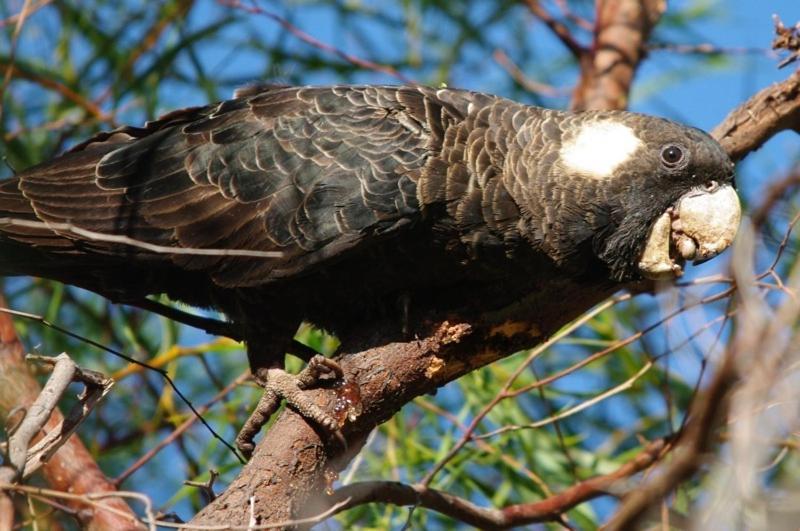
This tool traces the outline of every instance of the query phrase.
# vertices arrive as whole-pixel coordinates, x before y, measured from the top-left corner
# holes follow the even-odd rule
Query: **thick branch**
[[[329,505],[324,494],[327,474],[343,468],[361,447],[370,432],[415,397],[427,393],[469,372],[510,354],[539,343],[548,335],[612,293],[613,286],[598,287],[571,285],[553,287],[533,304],[538,313],[529,321],[504,320],[502,316],[487,316],[481,321],[462,323],[441,322],[427,326],[428,333],[418,332],[419,340],[390,342],[399,335],[397,322],[385,322],[368,331],[339,360],[348,378],[360,386],[364,410],[358,419],[343,428],[349,449],[345,452],[332,446],[326,447],[323,441],[305,421],[293,412],[284,412],[258,445],[252,458],[229,488],[193,519],[192,524],[228,523],[247,524],[247,513],[241,509],[247,506],[250,497],[255,496],[255,513],[260,516],[259,524],[293,518],[299,509],[308,514],[320,513]],[[331,406],[333,393],[320,389],[317,404]],[[384,343],[382,346],[358,352],[359,345]]]
[[[800,133],[800,69],[786,80],[772,85],[762,90],[730,113],[723,122],[710,133],[723,145],[734,161],[738,161],[752,151],[759,149],[769,138],[782,131],[790,129]]]
[[[45,479],[54,490],[64,491],[79,495],[94,493],[110,493],[116,490],[103,474],[88,451],[78,438],[73,434],[42,468]],[[24,348],[16,336],[10,316],[0,313],[0,416],[4,419],[19,406],[28,407],[35,402],[41,391],[39,385],[31,374],[23,356]],[[108,498],[103,503],[129,516],[124,517],[109,511],[103,511],[78,502],[65,502],[77,511],[83,525],[89,529],[139,529],[136,520],[136,516],[130,508],[122,499]],[[57,408],[44,427],[46,431],[55,430],[64,419]],[[5,301],[0,299],[0,305],[5,306]]]
[[[597,4],[597,16],[594,42],[589,56],[580,61],[581,73],[580,81],[573,94],[571,105],[572,110],[594,110],[623,109],[627,107],[630,89],[636,70],[646,53],[646,45],[651,32],[666,8],[666,0],[599,0]]]

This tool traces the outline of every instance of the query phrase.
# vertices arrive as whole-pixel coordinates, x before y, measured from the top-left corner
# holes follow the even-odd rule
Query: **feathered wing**
[[[181,269],[202,272],[222,287],[252,286],[300,273],[328,259],[334,259],[356,246],[378,240],[416,222],[421,215],[415,187],[429,157],[441,148],[443,123],[460,111],[432,96],[434,92],[405,87],[328,87],[324,88],[276,88],[248,91],[245,96],[210,107],[188,109],[169,114],[143,128],[128,128],[102,134],[49,163],[32,168],[0,187],[0,210],[7,216],[41,220],[53,224],[55,235],[41,229],[3,229],[7,237],[61,252],[92,252],[125,257],[135,252],[137,260],[165,261],[165,255],[147,255],[129,246],[83,238],[54,224],[68,224],[99,233],[124,235],[135,239],[171,247],[281,251],[281,258],[218,257],[175,254],[167,258]],[[30,203],[31,212],[14,188],[18,188]]]

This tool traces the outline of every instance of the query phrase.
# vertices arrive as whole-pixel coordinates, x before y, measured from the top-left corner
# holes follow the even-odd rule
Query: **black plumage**
[[[414,311],[468,314],[506,307],[549,284],[564,280],[611,284],[640,278],[637,264],[654,221],[689,190],[711,183],[731,183],[733,165],[718,144],[703,132],[662,119],[624,112],[565,113],[524,105],[498,97],[460,90],[416,87],[250,87],[231,101],[173,112],[141,128],[129,127],[100,134],[52,161],[30,168],[0,185],[0,217],[51,223],[50,227],[0,223],[0,275],[33,274],[75,284],[121,302],[135,302],[150,294],[165,293],[176,300],[224,311],[248,343],[252,362],[265,366],[278,364],[297,325],[304,319],[344,335],[354,326],[366,326],[372,316],[403,313],[401,300]],[[564,162],[564,147],[588,124],[623,124],[641,141],[630,158],[618,162],[610,176],[591,175]],[[280,257],[210,256],[151,252],[139,247],[80,236],[70,226],[176,248],[228,249],[281,252]],[[678,167],[664,164],[662,152],[666,145],[679,145],[686,154]]]

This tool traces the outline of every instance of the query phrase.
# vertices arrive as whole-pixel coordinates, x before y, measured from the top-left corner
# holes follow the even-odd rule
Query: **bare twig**
[[[63,353],[55,358],[44,358],[30,355],[27,359],[50,364],[52,373],[41,392],[31,405],[27,408],[24,416],[11,432],[8,443],[8,464],[14,471],[14,475],[3,474],[3,481],[15,481],[29,477],[41,467],[65,443],[91,411],[96,403],[108,393],[114,381],[106,378],[101,375],[80,369],[67,354]],[[35,445],[31,445],[34,437],[39,434],[50,419],[69,385],[77,380],[86,385],[86,391],[66,419],[62,419],[42,438]]]
[[[276,22],[293,35],[302,41],[322,51],[330,53],[355,66],[369,70],[382,73],[398,79],[404,83],[415,84],[415,82],[392,67],[376,63],[347,53],[335,47],[320,41],[297,27],[281,16],[253,5],[246,5],[238,0],[218,0],[219,4],[238,9],[249,13],[264,16]]]
[[[532,14],[544,23],[571,53],[579,60],[589,51],[575,39],[570,30],[566,25],[552,17],[540,4],[539,0],[524,0]]]
[[[14,430],[9,439],[9,464],[17,471],[15,479],[23,477],[30,444],[34,436],[38,434],[47,422],[70,383],[72,383],[75,372],[76,366],[66,354],[61,354],[54,366],[52,374],[37,398],[28,408],[24,417]]]
[[[502,529],[535,523],[560,520],[563,513],[588,500],[613,493],[615,485],[626,478],[647,469],[657,461],[666,447],[666,440],[660,439],[649,444],[634,458],[613,472],[582,481],[559,493],[537,502],[514,505],[501,509],[488,509],[480,507],[462,498],[417,484],[410,485],[394,482],[366,482],[347,485],[336,491],[331,498],[331,503],[350,498],[350,502],[343,506],[341,510],[372,502],[377,502],[424,507],[449,516],[461,522],[483,529]]]
[[[209,472],[209,479],[204,482],[192,481],[188,480],[184,481],[184,485],[195,487],[201,490],[206,498],[208,503],[212,502],[216,497],[214,490],[214,484],[219,476],[219,473],[215,470],[211,469]]]
[[[567,0],[555,0],[555,3],[564,17],[581,29],[592,32],[594,28],[592,22],[574,13],[569,7]]]
[[[566,89],[562,89],[543,83],[534,80],[526,76],[518,66],[514,63],[502,49],[495,49],[493,56],[496,62],[508,72],[510,76],[526,90],[532,93],[539,94],[550,97],[558,97],[567,95],[569,91]]]
[[[54,0],[40,0],[35,2],[27,8],[23,7],[21,11],[4,19],[0,20],[0,28],[13,24],[17,24],[17,22],[24,18],[30,17],[32,14],[51,3]]]
[[[22,406],[32,404],[41,391],[23,358],[23,348],[16,336],[10,317],[6,314],[0,314],[0,416],[7,418]],[[113,495],[115,489],[106,479],[87,450],[76,436],[71,436],[42,468],[43,475],[48,483],[56,489],[68,491],[77,496],[90,492],[105,492]],[[89,528],[102,529],[119,529],[124,530],[137,528],[134,513],[121,499],[112,498],[104,505],[114,510],[86,510],[86,506],[82,504],[70,505],[70,508],[80,510],[77,516],[81,524]],[[56,432],[57,427],[63,420],[60,413],[56,408],[44,428],[49,432]],[[9,467],[0,469],[8,472],[3,479],[7,482],[17,473]],[[24,486],[16,484],[15,488]]]
[[[39,469],[69,438],[102,398],[111,391],[114,381],[98,373],[79,368],[66,354],[63,353],[55,358],[28,355],[26,359],[52,365],[53,371],[41,393],[47,403],[43,405],[51,409],[45,413],[45,409],[41,408],[41,418],[31,420],[43,426],[56,406],[58,400],[65,390],[70,381],[81,382],[86,387],[80,398],[65,419],[63,419],[38,442],[34,446],[27,448],[27,457],[21,473],[23,478],[27,478]],[[37,405],[35,401],[28,412],[29,416]],[[28,420],[27,414],[23,424]],[[10,442],[14,440],[15,433]]]
[[[776,36],[772,43],[773,50],[785,50],[789,52],[788,56],[779,63],[778,68],[782,68],[800,59],[800,22],[796,23],[794,27],[786,27],[776,14],[774,17]]]

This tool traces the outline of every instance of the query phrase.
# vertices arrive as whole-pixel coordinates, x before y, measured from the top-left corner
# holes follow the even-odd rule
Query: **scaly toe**
[[[319,383],[322,376],[333,376],[338,380],[343,380],[344,374],[339,364],[333,360],[320,356],[315,356],[300,374],[293,376],[282,369],[272,368],[261,368],[254,372],[255,380],[264,387],[264,393],[257,406],[237,436],[236,443],[240,451],[249,459],[255,447],[254,439],[262,427],[277,410],[281,400],[285,400],[287,406],[318,427],[329,437],[336,440],[346,449],[347,445],[340,428],[348,420],[354,420],[360,412],[360,395],[354,385],[341,381],[336,387],[337,394],[333,413],[329,414],[315,403],[306,391]]]

